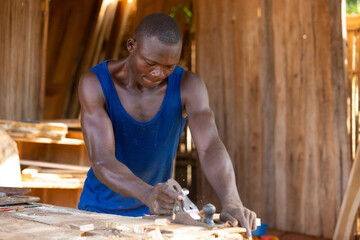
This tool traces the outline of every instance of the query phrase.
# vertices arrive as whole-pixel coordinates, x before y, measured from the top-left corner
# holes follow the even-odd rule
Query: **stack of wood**
[[[68,132],[68,128],[66,124],[60,123],[52,123],[28,122],[10,121],[0,120],[0,128],[4,129],[11,137],[22,138],[49,138],[55,140],[59,140],[65,137]]]
[[[41,198],[29,196],[23,196],[26,194],[30,192],[31,190],[27,188],[22,188],[4,187],[0,187],[0,212],[11,211],[13,210],[17,211],[21,211],[26,207],[36,207],[40,206],[40,204],[36,204],[40,199]]]
[[[81,189],[83,186],[86,176],[89,167],[76,166],[72,165],[45,162],[37,161],[25,160],[21,160],[21,165],[29,166],[22,170],[22,177],[23,185],[27,187],[44,188]]]

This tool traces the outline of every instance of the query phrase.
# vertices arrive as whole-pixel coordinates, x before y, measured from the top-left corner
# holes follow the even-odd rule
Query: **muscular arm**
[[[168,191],[166,184],[159,184],[156,188],[146,183],[134,175],[128,167],[116,159],[115,154],[115,143],[112,125],[111,121],[105,109],[105,99],[99,82],[95,74],[91,72],[87,72],[81,77],[78,90],[81,107],[81,125],[89,157],[95,176],[104,184],[117,193],[140,200],[149,207],[152,212],[158,214],[167,213],[172,207],[173,199],[179,196]],[[162,201],[160,205],[157,197]]]
[[[224,145],[219,137],[212,110],[210,109],[207,91],[204,83],[198,76],[190,72],[185,72],[183,79],[181,91],[183,104],[188,115],[188,123],[198,152],[202,170],[219,197],[222,205],[222,216],[223,220],[231,220],[235,226],[239,220],[243,227],[247,228],[249,234],[251,226],[255,228],[255,223],[256,215],[251,211],[243,207],[237,190],[234,170],[229,156]]]

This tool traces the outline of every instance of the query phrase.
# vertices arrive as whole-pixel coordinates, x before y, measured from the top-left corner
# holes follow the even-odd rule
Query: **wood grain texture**
[[[97,1],[93,0],[81,0],[77,1],[63,0],[50,0],[49,10],[48,46],[46,56],[46,73],[45,102],[44,119],[54,119],[65,118],[70,99],[70,95],[74,89],[78,80],[77,72],[80,64],[84,56],[85,48],[89,40],[90,33],[95,21],[93,17],[97,12]]]
[[[42,119],[43,104],[41,100],[42,74],[42,49],[43,18],[41,6],[42,6],[42,0],[5,0],[0,2],[0,27],[1,31],[0,42],[0,92],[1,96],[0,105],[0,119],[14,120],[31,119]]]
[[[346,99],[348,94],[344,60],[345,50],[342,36],[341,15],[341,2],[333,0],[306,1],[282,0],[230,1],[212,2],[205,0],[200,0],[195,3],[197,43],[197,72],[204,80],[208,88],[211,106],[215,114],[219,133],[228,150],[236,172],[238,189],[245,205],[256,212],[267,223],[273,228],[319,236],[331,237],[334,230],[335,224],[349,174],[350,156],[349,136],[346,128],[347,106]],[[216,198],[205,179],[201,179],[202,196],[207,200],[212,201]]]

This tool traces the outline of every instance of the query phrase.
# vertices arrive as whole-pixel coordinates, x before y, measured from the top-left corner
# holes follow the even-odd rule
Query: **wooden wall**
[[[0,94],[0,119],[14,120],[31,119],[41,119],[43,110],[43,99],[44,77],[43,72],[44,68],[42,64],[43,54],[44,50],[43,45],[44,36],[42,31],[44,22],[42,7],[45,11],[46,0],[42,6],[42,0],[1,0],[0,3]]]
[[[159,0],[155,1],[151,0],[143,0],[139,1],[136,1],[136,10],[129,19],[129,23],[127,27],[127,36],[132,37],[133,33],[134,33],[135,29],[142,19],[148,15],[154,13],[160,13],[169,14],[172,8],[179,6],[179,5],[184,6],[189,6],[191,9],[191,0]],[[183,33],[186,25],[185,20],[181,15],[176,15],[176,19]]]
[[[192,8],[192,0],[159,0],[155,1],[151,0],[142,0],[140,1],[136,1],[136,5],[132,14],[129,16],[128,23],[125,28],[125,32],[122,41],[121,49],[119,57],[127,56],[128,53],[126,49],[126,42],[128,38],[133,37],[133,34],[136,28],[143,18],[150,14],[155,13],[160,13],[169,14],[172,8],[180,6],[184,7],[185,6]],[[186,30],[190,27],[186,25],[185,17],[180,13],[178,11],[175,15],[175,19],[179,25],[184,37]]]
[[[72,92],[76,91],[76,84],[80,75],[78,71],[83,60],[89,38],[96,21],[96,18],[101,1],[93,0],[50,0],[49,13],[48,44],[46,56],[46,75],[45,100],[44,119],[58,119],[67,118],[66,114],[71,97]],[[75,118],[79,115],[71,117]]]
[[[347,82],[345,77],[344,52],[341,19],[341,1],[335,0],[256,0],[220,1],[198,0],[195,4],[197,47],[197,72],[206,82],[220,135],[228,149],[236,171],[238,188],[244,204],[257,212],[260,218],[274,228],[320,236],[332,237],[338,213],[347,182],[350,162],[350,150],[346,119],[347,115]],[[203,200],[215,202],[214,192],[210,191],[207,183],[203,178],[201,182]]]

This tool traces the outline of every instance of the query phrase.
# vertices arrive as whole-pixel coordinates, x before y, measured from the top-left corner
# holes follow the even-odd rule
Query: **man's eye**
[[[147,62],[146,61],[147,65],[152,66],[154,66],[156,64]]]

